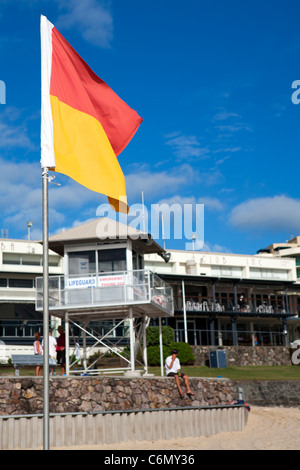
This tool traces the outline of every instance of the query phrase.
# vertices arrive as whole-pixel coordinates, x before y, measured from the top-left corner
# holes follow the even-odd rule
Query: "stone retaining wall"
[[[180,398],[174,379],[160,377],[150,378],[100,377],[87,377],[57,377],[49,379],[50,412],[57,413],[92,412],[102,411],[169,408],[180,406],[195,406],[222,405],[226,404],[236,397],[237,385],[226,379],[212,379],[190,378],[191,387],[195,394],[192,399],[185,395],[184,400]],[[0,379],[0,415],[34,414],[43,412],[43,378],[37,377],[8,377]],[[184,392],[185,386],[181,385]]]
[[[91,377],[58,377],[49,379],[50,413],[79,413],[108,411],[153,409],[181,407],[188,406],[215,406],[226,405],[233,399],[238,398],[238,388],[242,386],[245,401],[250,405],[265,406],[300,406],[300,381],[246,381],[232,382],[225,378],[221,379],[190,378],[190,380],[195,396],[191,399],[185,395],[184,399],[180,399],[174,380],[160,377],[150,378]],[[26,415],[43,413],[43,379],[35,377],[8,377],[0,379],[0,416],[17,415]]]
[[[249,405],[262,406],[275,406],[300,407],[300,380],[295,380],[293,381],[242,381],[238,382],[238,385],[243,388],[245,400]]]
[[[221,349],[224,349],[226,357],[227,366],[261,366],[284,365],[291,365],[290,351],[289,347],[279,346],[254,346],[256,347],[248,346],[226,346]],[[196,360],[196,365],[209,365],[209,352],[212,348],[209,346],[191,346]]]

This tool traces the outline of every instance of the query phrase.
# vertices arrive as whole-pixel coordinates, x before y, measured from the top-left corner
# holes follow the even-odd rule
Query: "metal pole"
[[[69,319],[68,312],[65,312],[65,339],[66,357],[66,375],[69,376],[70,372],[69,348]]]
[[[286,287],[285,289],[285,296],[286,308],[286,312],[287,314],[291,313],[289,311],[289,307],[288,292]]]
[[[161,376],[164,376],[164,372],[163,355],[163,349],[162,332],[161,317],[159,317],[159,336],[160,354],[161,372]]]
[[[83,365],[84,371],[86,374],[87,368],[87,349],[86,334],[86,330],[84,329],[83,332]],[[85,328],[88,326],[84,323],[84,328]]]
[[[184,330],[185,342],[188,343],[187,326],[186,310],[185,293],[185,287],[184,280],[182,280],[182,295],[183,307],[184,325]]]
[[[215,344],[215,332],[214,328],[215,312],[214,314],[209,316],[210,334],[210,343],[213,347]],[[216,306],[215,287],[215,283],[212,283],[212,292],[213,308],[213,312],[217,311],[216,310]]]
[[[214,319],[215,319],[214,315],[210,315],[209,318],[210,337],[210,344],[213,346],[215,346],[215,336],[214,323]]]
[[[42,178],[42,187],[43,225],[43,343],[44,347],[43,354],[43,426],[43,450],[49,450],[49,285],[48,278],[49,274],[48,255],[48,169],[43,167]]]
[[[213,311],[217,310],[216,309],[216,303],[215,288],[215,283],[212,283],[212,290],[213,306]]]
[[[130,326],[130,355],[131,367],[131,371],[134,372],[135,370],[135,360],[134,347],[135,343],[134,326],[134,321],[132,308],[130,308],[129,324]]]
[[[147,349],[147,340],[146,331],[147,321],[147,317],[144,316],[143,319],[143,351],[144,369],[144,374],[147,375],[148,373],[148,368]]]

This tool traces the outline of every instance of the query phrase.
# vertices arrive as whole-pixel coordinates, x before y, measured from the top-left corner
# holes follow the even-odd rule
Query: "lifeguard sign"
[[[6,104],[6,89],[5,82],[1,80],[0,81],[0,104]]]

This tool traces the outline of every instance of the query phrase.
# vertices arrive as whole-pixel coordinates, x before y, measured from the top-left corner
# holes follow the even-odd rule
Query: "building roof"
[[[281,250],[289,248],[296,248],[300,246],[300,236],[296,236],[285,242],[277,243],[273,243],[265,248],[264,248],[258,251],[261,252],[265,252],[274,253]]]
[[[164,251],[162,247],[155,242],[150,234],[141,231],[129,226],[106,217],[102,217],[77,226],[68,230],[65,230],[49,237],[49,248],[54,251],[62,255],[63,255],[65,245],[75,244],[94,243],[105,241],[112,242],[117,240],[120,241],[125,241],[129,238],[133,240],[134,247],[140,252],[145,253],[161,253]]]

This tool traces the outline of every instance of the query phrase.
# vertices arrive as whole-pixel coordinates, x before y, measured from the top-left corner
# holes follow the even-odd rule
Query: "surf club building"
[[[54,336],[59,324],[64,324],[69,341],[83,350],[91,345],[94,351],[103,346],[113,349],[119,346],[129,345],[133,356],[143,342],[147,325],[168,325],[174,328],[176,341],[184,341],[194,345],[227,346],[244,345],[285,346],[300,337],[299,313],[300,309],[300,284],[297,275],[297,248],[293,246],[289,257],[287,249],[277,250],[265,249],[253,255],[171,250],[166,252],[150,235],[106,218],[101,218],[49,237],[49,300],[50,328],[54,329]],[[43,333],[42,314],[43,303],[42,280],[42,258],[43,248],[41,242],[28,240],[18,240],[2,238],[0,242],[0,361],[5,363],[14,352],[31,354],[35,331]],[[130,358],[126,367],[133,366]]]

